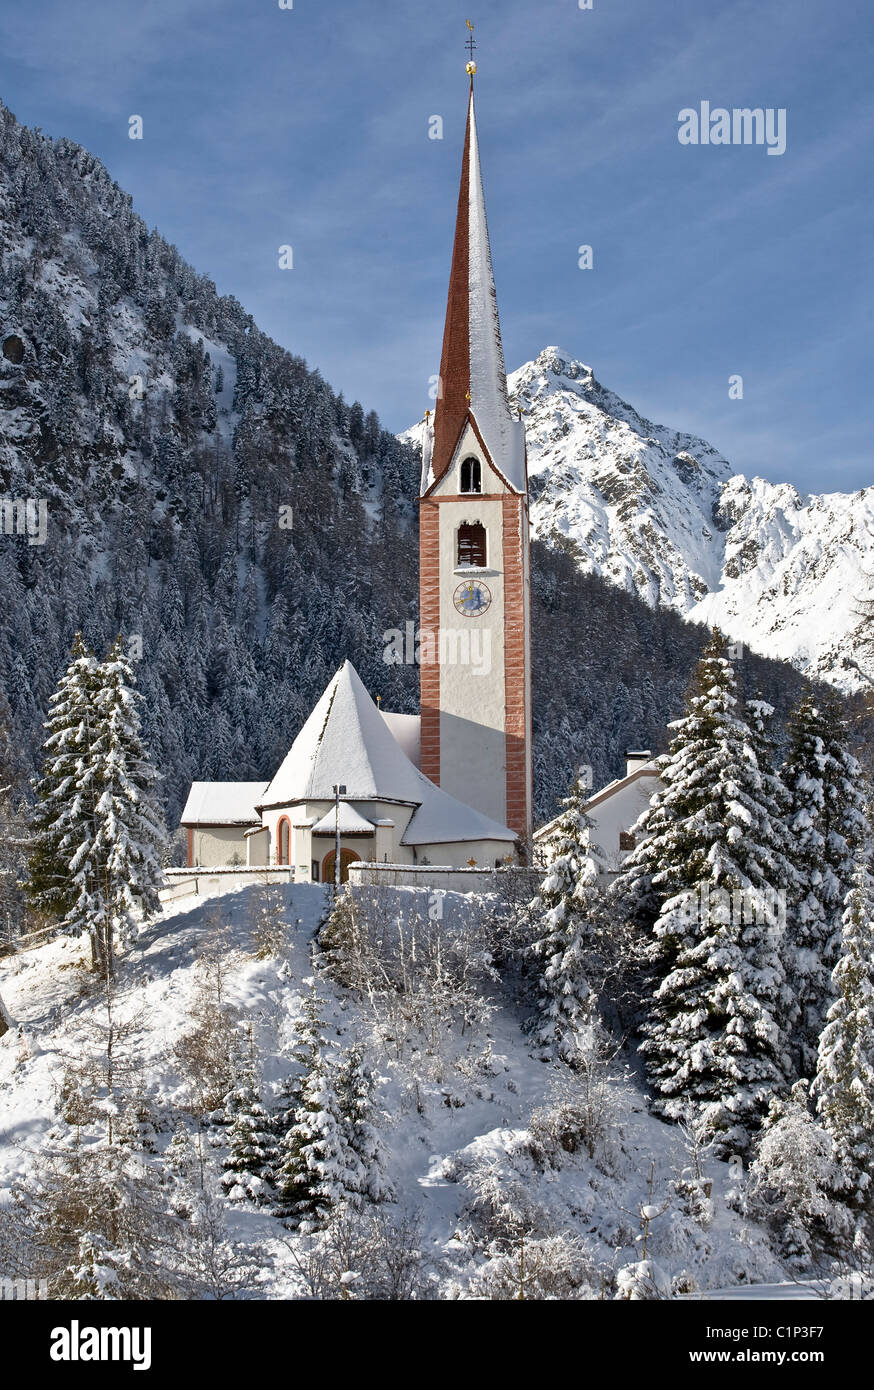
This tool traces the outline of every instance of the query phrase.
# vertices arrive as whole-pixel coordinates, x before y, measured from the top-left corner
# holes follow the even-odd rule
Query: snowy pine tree
[[[231,1122],[228,1134],[228,1150],[223,1167],[222,1184],[231,1200],[247,1200],[261,1203],[269,1198],[276,1155],[275,1139],[269,1117],[255,1085],[251,1066],[242,1067],[236,1086],[225,1099],[225,1112]]]
[[[95,962],[106,977],[113,975],[115,940],[129,936],[137,913],[146,919],[159,910],[158,888],[161,881],[159,850],[165,831],[154,789],[157,776],[149,761],[140,734],[139,699],[132,670],[120,638],[99,666],[78,638],[71,663],[52,702],[44,774],[37,786],[39,801],[32,827],[34,847],[30,865],[32,894],[39,905],[62,916],[62,929],[72,933],[89,932]]]
[[[378,1131],[372,1123],[373,1101],[373,1078],[360,1046],[356,1043],[342,1055],[337,1070],[336,1088],[341,1112],[345,1125],[348,1148],[358,1166],[356,1191],[374,1202],[391,1200],[394,1194],[392,1184],[386,1174],[386,1153]]]
[[[641,1044],[660,1113],[672,1119],[687,1119],[703,1134],[720,1135],[723,1146],[744,1149],[757,1119],[766,1111],[771,1095],[786,1085],[788,1060],[779,1022],[783,983],[780,943],[786,865],[761,769],[758,765],[750,730],[736,711],[735,675],[717,632],[699,662],[685,716],[674,723],[671,750],[660,766],[664,788],[639,824],[647,840],[630,857],[615,899],[637,906],[643,918],[659,903],[645,951],[654,984]]]
[[[789,1038],[796,1012],[796,1003],[787,962],[792,948],[791,925],[801,892],[801,879],[794,861],[794,848],[790,824],[791,796],[780,774],[778,749],[772,732],[773,706],[759,697],[746,701],[745,710],[752,750],[761,779],[758,799],[765,813],[764,834],[771,860],[769,872],[771,881],[782,896],[778,926],[783,935],[780,951],[784,969],[784,979],[776,1006],[776,1016],[785,1038]]]
[[[310,979],[302,1014],[297,1022],[294,1056],[300,1070],[287,1087],[283,1116],[280,1120],[284,1130],[279,1146],[276,1180],[281,1212],[304,1230],[312,1230],[321,1225],[330,1211],[357,1190],[362,1178],[361,1163],[350,1147],[346,1123],[337,1089],[336,1071],[326,1049],[314,980]]]
[[[789,726],[790,746],[781,777],[790,794],[788,817],[792,858],[800,880],[797,904],[790,923],[786,957],[788,985],[795,1003],[791,1041],[799,1072],[811,1077],[816,1066],[818,1040],[832,997],[831,976],[838,958],[843,907],[853,882],[856,849],[863,843],[866,831],[859,765],[847,749],[836,701],[828,695],[816,699],[808,693],[794,712]]]
[[[831,978],[835,1000],[828,1011],[826,1024],[819,1041],[817,1072],[812,1088],[822,1124],[831,1137],[840,1169],[839,1189],[856,1205],[869,1202],[874,1176],[874,890],[868,853],[860,853],[854,882],[848,894],[843,918],[839,957]]]
[[[193,1184],[200,1168],[200,1160],[197,1148],[184,1121],[180,1119],[177,1123],[173,1136],[165,1151],[164,1157],[166,1164],[174,1175],[181,1181]]]
[[[550,837],[551,861],[542,881],[539,893],[529,909],[537,934],[530,949],[539,963],[538,1014],[531,1027],[538,1043],[571,1064],[592,1049],[597,1018],[597,1000],[587,978],[594,948],[599,894],[596,888],[599,850],[588,840],[592,823],[583,810],[585,796],[577,778]]]
[[[97,736],[95,749],[96,781],[100,794],[96,807],[97,832],[90,853],[93,861],[102,866],[112,926],[123,939],[131,932],[137,913],[146,919],[160,910],[158,890],[161,884],[160,849],[166,836],[163,817],[155,792],[158,776],[148,757],[141,735],[140,701],[132,666],[125,654],[121,636],[99,668],[95,701]]]
[[[94,736],[94,702],[97,662],[78,634],[74,640],[70,663],[50,700],[43,751],[43,773],[34,785],[37,800],[30,824],[31,847],[28,890],[37,908],[56,919],[62,919],[72,908],[77,895],[71,880],[70,866],[75,848],[93,832],[96,795],[92,787],[82,785],[81,769],[89,759]],[[92,936],[93,954],[97,958],[97,940]]]

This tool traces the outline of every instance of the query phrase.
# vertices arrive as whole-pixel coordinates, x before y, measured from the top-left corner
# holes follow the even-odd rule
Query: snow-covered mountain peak
[[[652,423],[598,382],[591,368],[557,347],[550,347],[509,377],[511,396],[525,417],[535,533],[546,536],[556,531],[573,539],[579,548],[581,564],[645,598],[651,604],[662,603],[685,612],[719,580],[712,551],[713,515],[722,483],[732,475],[729,463],[704,440]]]
[[[793,485],[740,475],[708,441],[650,421],[598,381],[592,368],[559,346],[548,346],[507,378],[512,404],[522,410],[525,419],[534,534],[546,539],[559,535],[574,543],[580,567],[642,597],[651,605],[665,605],[690,618],[715,624],[763,654],[792,661],[800,669],[850,690],[874,681],[874,646],[867,634],[863,603],[874,587],[874,487],[855,494],[802,495]],[[411,443],[422,443],[418,425],[401,437]]]

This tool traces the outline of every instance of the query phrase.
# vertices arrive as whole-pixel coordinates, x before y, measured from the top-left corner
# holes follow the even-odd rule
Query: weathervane
[[[469,54],[469,60],[466,66],[466,70],[472,79],[477,70],[477,66],[474,60],[473,56],[476,44],[473,36],[474,26],[469,20],[465,20],[469,35],[466,44]]]

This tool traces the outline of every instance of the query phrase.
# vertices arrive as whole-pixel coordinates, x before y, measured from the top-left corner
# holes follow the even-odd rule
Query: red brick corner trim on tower
[[[426,643],[424,656],[430,655],[430,660],[423,659],[420,665],[421,771],[435,784],[440,785],[440,675],[438,641],[440,615],[439,503],[423,499],[420,503],[419,556],[420,576],[419,632],[433,632],[435,640],[431,643]]]
[[[505,702],[506,789],[506,824],[522,838],[527,838],[530,826],[530,809],[528,805],[528,761],[530,756],[526,696],[525,629],[525,603],[523,558],[524,498],[518,495],[504,495],[503,499]]]

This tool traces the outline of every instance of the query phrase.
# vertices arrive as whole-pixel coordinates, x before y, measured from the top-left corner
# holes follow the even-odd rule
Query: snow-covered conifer
[[[356,1190],[374,1202],[391,1200],[394,1194],[393,1187],[386,1171],[386,1152],[378,1131],[372,1122],[373,1106],[373,1076],[359,1044],[355,1043],[341,1057],[337,1070],[337,1091],[349,1149],[361,1167]]]
[[[119,637],[105,660],[98,666],[95,702],[98,735],[92,752],[99,795],[95,810],[96,834],[88,853],[93,863],[101,865],[109,924],[124,939],[132,929],[136,914],[148,918],[161,909],[157,891],[161,883],[160,851],[165,835],[163,816],[154,790],[158,776],[148,757],[140,732],[140,703],[133,669]]]
[[[797,1006],[786,962],[792,948],[791,927],[801,891],[801,878],[796,867],[790,824],[791,796],[780,774],[780,762],[776,743],[772,732],[773,706],[759,698],[746,701],[745,710],[751,745],[761,780],[758,799],[764,811],[762,838],[770,858],[769,877],[779,896],[774,906],[780,907],[773,925],[782,937],[780,951],[784,967],[784,978],[777,1005],[777,1018],[784,1036],[788,1038],[791,1032]]]
[[[43,773],[33,786],[37,799],[30,826],[31,846],[28,891],[38,909],[60,920],[71,910],[78,894],[71,880],[70,865],[76,847],[93,834],[93,821],[97,795],[91,784],[83,784],[82,769],[89,761],[95,734],[95,700],[97,661],[78,633],[74,639],[70,663],[50,699],[43,750]]]
[[[823,1127],[831,1136],[840,1170],[839,1190],[856,1204],[868,1202],[874,1177],[874,893],[868,853],[859,853],[854,883],[847,896],[843,920],[839,957],[832,976],[833,999],[819,1043],[817,1072],[812,1088]]]
[[[780,950],[785,864],[749,728],[736,710],[735,675],[717,632],[697,665],[685,715],[674,723],[671,750],[660,766],[664,788],[643,820],[650,840],[630,871],[632,878],[644,870],[659,908],[646,949],[654,990],[640,1045],[657,1095],[657,1109],[668,1118],[687,1119],[702,1134],[719,1134],[722,1146],[745,1149],[751,1128],[767,1108],[771,1096],[786,1084],[788,1059],[779,1021],[784,976]]]
[[[531,949],[539,964],[538,1015],[531,1026],[538,1043],[571,1063],[593,1048],[597,1018],[597,1001],[588,978],[596,943],[598,850],[588,839],[593,824],[583,809],[585,798],[577,778],[550,837],[551,860],[542,881],[540,890],[529,911],[536,934]]]
[[[799,1070],[810,1077],[816,1066],[818,1040],[832,997],[831,976],[838,959],[843,905],[853,882],[856,849],[864,842],[866,832],[860,767],[847,748],[837,704],[833,697],[807,695],[802,699],[790,722],[790,746],[781,777],[790,794],[788,817],[794,863],[800,878],[797,906],[791,920],[786,957],[788,983],[795,1002],[795,1017],[791,1040]]]
[[[234,1088],[225,1099],[225,1114],[230,1120],[228,1135],[228,1152],[225,1159],[222,1184],[230,1199],[263,1202],[269,1197],[276,1154],[275,1141],[268,1114],[258,1093],[250,1067],[244,1067]]]
[[[344,1123],[329,1063],[319,1055],[312,1069],[302,1078],[299,1103],[295,1109],[293,1122],[281,1141],[277,1182],[282,1212],[304,1230],[316,1228],[330,1211],[344,1201],[359,1181],[359,1165],[350,1153]]]
[[[275,1178],[281,1212],[304,1230],[317,1228],[333,1208],[359,1189],[362,1177],[360,1160],[350,1148],[345,1118],[337,1091],[337,1070],[326,1049],[314,979],[309,980],[309,993],[297,1023],[294,1055],[299,1071],[287,1087],[284,1102],[283,1134],[279,1143]]]
[[[199,1165],[198,1153],[191,1135],[184,1121],[180,1119],[177,1124],[172,1138],[164,1153],[165,1162],[172,1172],[183,1182],[193,1182],[198,1171]]]
[[[158,888],[161,878],[158,850],[164,836],[163,819],[153,788],[158,776],[149,762],[140,734],[140,720],[134,674],[119,637],[106,659],[98,665],[77,638],[73,661],[54,700],[46,748],[46,771],[38,789],[40,803],[34,823],[35,848],[31,866],[32,890],[38,902],[63,913],[62,928],[70,933],[89,932],[96,964],[107,977],[113,974],[115,940],[130,935],[136,913],[146,918],[159,910]]]

